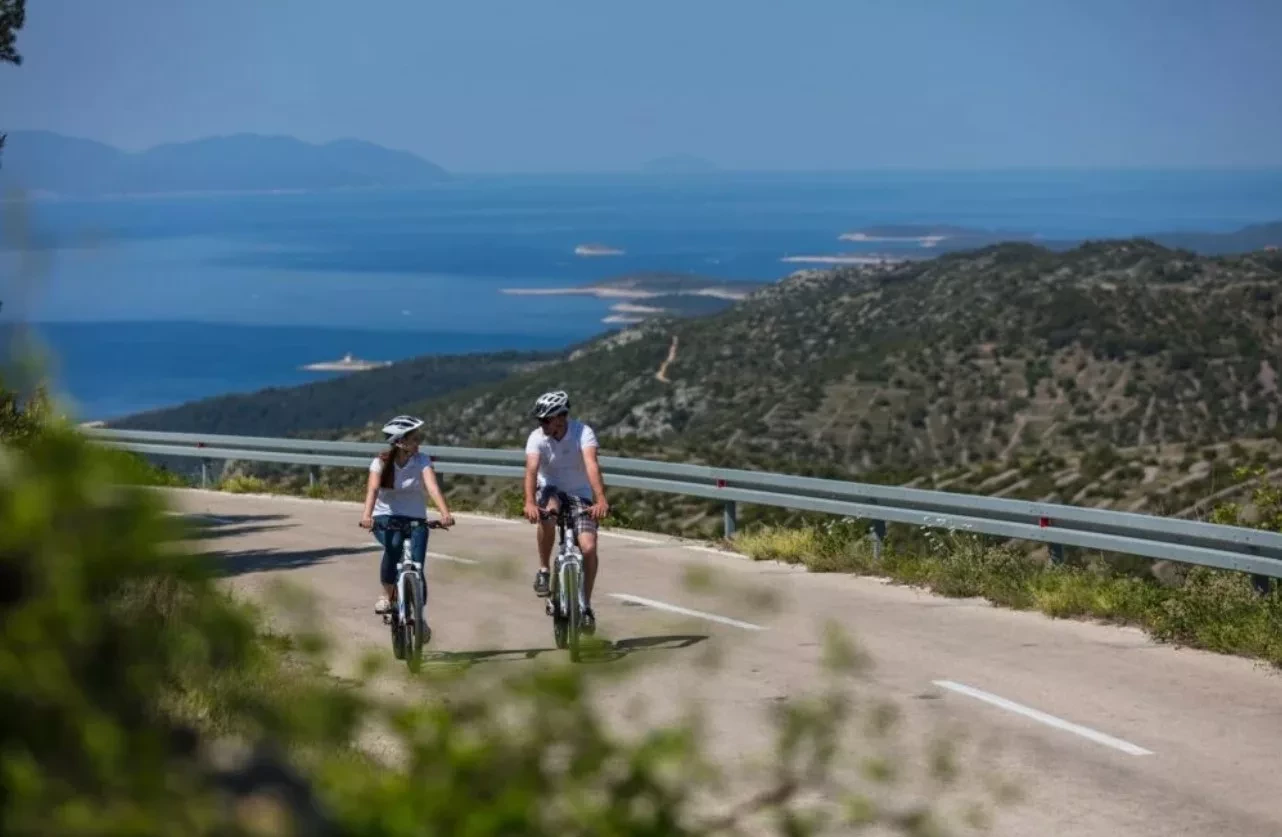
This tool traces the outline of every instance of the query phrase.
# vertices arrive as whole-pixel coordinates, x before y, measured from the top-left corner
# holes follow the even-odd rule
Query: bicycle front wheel
[[[405,598],[405,617],[403,621],[403,631],[405,656],[409,670],[417,672],[421,660],[422,639],[421,612],[421,603],[419,597],[418,585],[407,579],[403,585]]]
[[[567,624],[567,642],[571,661],[576,663],[580,661],[580,634],[582,623],[582,615],[580,607],[580,590],[581,580],[578,570],[572,570],[566,574]]]

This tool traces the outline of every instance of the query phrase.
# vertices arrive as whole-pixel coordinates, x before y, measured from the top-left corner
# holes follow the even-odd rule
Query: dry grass
[[[1133,575],[1100,560],[1084,566],[1056,566],[1031,557],[1015,546],[955,533],[931,534],[925,548],[898,549],[893,541],[888,542],[881,561],[874,560],[870,541],[855,524],[844,522],[834,526],[801,528],[761,528],[737,535],[734,548],[755,559],[804,564],[812,571],[875,574],[951,597],[981,597],[1001,606],[1037,610],[1055,618],[1089,618],[1142,627],[1156,640],[1259,659],[1282,669],[1282,593],[1258,596],[1244,574],[1195,567],[1175,585],[1162,584],[1156,578]]]

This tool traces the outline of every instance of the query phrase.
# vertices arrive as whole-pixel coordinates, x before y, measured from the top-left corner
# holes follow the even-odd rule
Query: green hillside
[[[368,418],[401,409],[423,415],[437,444],[518,446],[529,431],[528,406],[537,394],[552,387],[570,390],[578,414],[594,424],[607,452],[1079,503],[1189,513],[1195,500],[1239,485],[1238,466],[1282,467],[1276,439],[1282,340],[1277,317],[1282,296],[1282,256],[1274,252],[1206,258],[1139,240],[1090,243],[1062,253],[1024,244],[1007,244],[910,264],[801,272],[712,317],[652,321],[587,343],[559,358],[517,368],[516,361],[469,368],[460,359],[438,359],[456,372],[448,387],[434,374],[387,389],[376,372],[332,382],[184,408],[188,427],[232,426],[201,417],[236,414],[235,432],[284,432],[347,425],[349,437],[375,438]],[[308,424],[306,404],[333,401],[341,389],[344,409],[319,409]],[[406,364],[382,372],[403,377]],[[169,426],[157,415],[147,426]]]

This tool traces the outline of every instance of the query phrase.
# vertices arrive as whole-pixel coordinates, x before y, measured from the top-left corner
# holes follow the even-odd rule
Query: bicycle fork
[[[573,589],[581,614],[586,608],[583,567],[581,560],[575,555],[568,556],[559,556],[556,575],[557,591],[557,599],[563,616],[568,616],[570,610],[569,591]],[[574,584],[571,583],[570,574],[574,573]]]
[[[406,594],[409,584],[415,584],[416,602],[422,611],[426,611],[426,597],[427,587],[423,568],[418,567],[412,560],[411,544],[409,538],[405,538],[402,548],[402,558],[398,569],[397,592],[397,617],[401,625],[407,624],[407,618],[417,618],[421,614],[406,614]]]

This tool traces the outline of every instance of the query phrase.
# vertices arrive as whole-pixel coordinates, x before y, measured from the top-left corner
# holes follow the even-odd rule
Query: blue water
[[[1178,230],[1229,231],[1248,224],[1282,219],[1282,170],[1265,171],[920,173],[816,175],[716,175],[681,178],[603,177],[464,178],[428,191],[50,201],[0,206],[0,319],[33,321],[57,355],[56,379],[83,418],[105,418],[213,394],[295,383],[316,376],[296,369],[301,364],[344,354],[391,360],[425,353],[559,346],[604,330],[610,302],[580,297],[504,295],[502,289],[570,286],[638,270],[686,271],[732,279],[776,280],[798,268],[782,257],[857,251],[838,234],[873,224],[934,223],[1042,234],[1047,238],[1099,238]],[[626,249],[623,257],[581,258],[572,251],[585,242]]]

